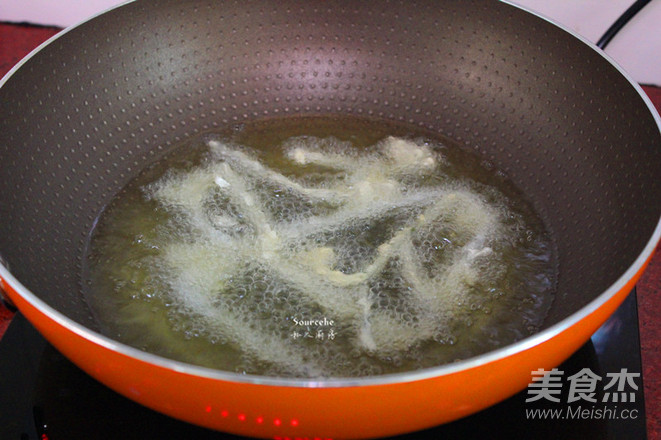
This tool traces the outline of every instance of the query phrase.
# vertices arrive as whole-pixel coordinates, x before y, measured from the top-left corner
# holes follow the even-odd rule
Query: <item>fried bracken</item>
[[[207,158],[189,169],[168,171],[155,182],[141,186],[142,202],[163,217],[159,223],[146,223],[132,217],[135,211],[110,210],[123,217],[122,226],[97,240],[98,247],[113,241],[112,253],[96,260],[122,260],[107,268],[92,264],[92,273],[112,278],[138,305],[123,302],[124,320],[148,329],[146,322],[160,316],[162,335],[151,336],[162,354],[190,362],[247,373],[302,377],[361,376],[422,367],[453,360],[472,351],[452,348],[461,341],[484,337],[484,331],[504,319],[513,302],[528,303],[514,324],[517,330],[488,330],[489,334],[503,333],[505,339],[485,345],[503,345],[524,334],[536,323],[530,312],[547,302],[553,275],[548,265],[549,250],[542,234],[534,232],[496,189],[485,189],[467,179],[448,178],[444,170],[453,165],[431,144],[390,136],[365,149],[356,149],[348,142],[305,135],[284,141],[277,161],[254,149],[216,137],[206,138]],[[205,345],[188,344],[202,354],[197,358],[168,342],[168,337],[187,339],[228,348],[227,356],[209,354]],[[298,337],[295,321],[319,317],[335,322],[333,329],[309,327]],[[526,287],[535,286],[536,292],[507,292],[515,271],[527,271]],[[139,317],[137,310],[151,309],[151,318]],[[142,253],[131,253],[138,235]],[[129,337],[129,342],[142,346],[145,338]],[[116,244],[120,234],[133,243]],[[165,311],[152,310],[158,302]]]

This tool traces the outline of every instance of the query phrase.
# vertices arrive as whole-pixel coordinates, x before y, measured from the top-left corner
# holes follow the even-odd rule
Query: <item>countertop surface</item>
[[[649,440],[661,440],[661,321],[658,317],[658,312],[661,308],[661,252],[657,252],[637,286],[644,388],[648,435]],[[59,31],[57,28],[37,27],[0,23],[0,77],[6,73],[27,54],[41,43]],[[643,86],[644,90],[650,98],[660,113],[661,111],[661,88]],[[0,338],[12,319],[13,314],[0,304]]]

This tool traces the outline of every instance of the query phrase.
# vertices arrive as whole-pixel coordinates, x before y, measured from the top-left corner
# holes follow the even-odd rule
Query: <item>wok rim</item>
[[[626,287],[628,283],[638,275],[651,258],[661,238],[661,216],[652,234],[642,251],[622,275],[604,291],[591,301],[570,315],[547,328],[516,342],[482,354],[455,362],[411,371],[363,377],[299,378],[277,377],[238,373],[194,365],[146,352],[120,342],[86,327],[61,313],[34,294],[12,275],[6,266],[0,264],[0,284],[8,284],[21,298],[57,324],[80,337],[103,348],[138,361],[182,374],[231,383],[294,388],[337,388],[387,385],[414,382],[446,376],[502,360],[546,342],[585,319],[604,305]],[[593,43],[571,29],[539,13],[526,8],[509,0],[499,0],[500,2],[534,15],[568,33],[595,51],[617,70],[637,92],[651,113],[661,134],[661,117],[640,85],[612,58]],[[0,89],[25,64],[38,53],[70,31],[102,15],[136,1],[128,0],[91,16],[84,20],[65,28],[42,43],[24,57],[0,79]]]

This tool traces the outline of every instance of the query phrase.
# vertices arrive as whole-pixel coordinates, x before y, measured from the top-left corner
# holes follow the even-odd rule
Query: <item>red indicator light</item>
[[[237,417],[239,421],[243,421],[242,422],[246,420],[246,415],[244,414],[239,414]]]
[[[262,424],[264,420],[263,417],[259,416],[261,417],[257,417],[256,419],[256,423],[261,424]]]
[[[280,426],[281,424],[281,420],[279,419],[274,419],[274,422],[273,422],[275,426]]]
[[[205,408],[205,412],[210,413],[212,411],[212,407],[210,406],[206,406]]]
[[[229,413],[227,410],[223,410],[222,412],[221,410],[221,416],[224,417],[228,417]]]
[[[292,419],[290,423],[292,427],[294,427],[298,426],[299,423],[297,419]]]

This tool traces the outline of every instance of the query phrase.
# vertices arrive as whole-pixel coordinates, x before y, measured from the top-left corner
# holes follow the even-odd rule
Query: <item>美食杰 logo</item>
[[[564,371],[554,368],[550,370],[539,369],[531,372],[532,382],[528,385],[525,403],[532,404],[526,410],[526,417],[530,419],[544,419],[551,418],[564,420],[575,419],[634,419],[638,417],[638,409],[630,405],[636,401],[636,392],[639,387],[640,373],[630,372],[624,367],[618,372],[609,372],[602,376],[585,367],[574,374],[566,376]],[[566,407],[556,407],[534,408],[534,402],[549,402],[559,404],[566,404]]]

